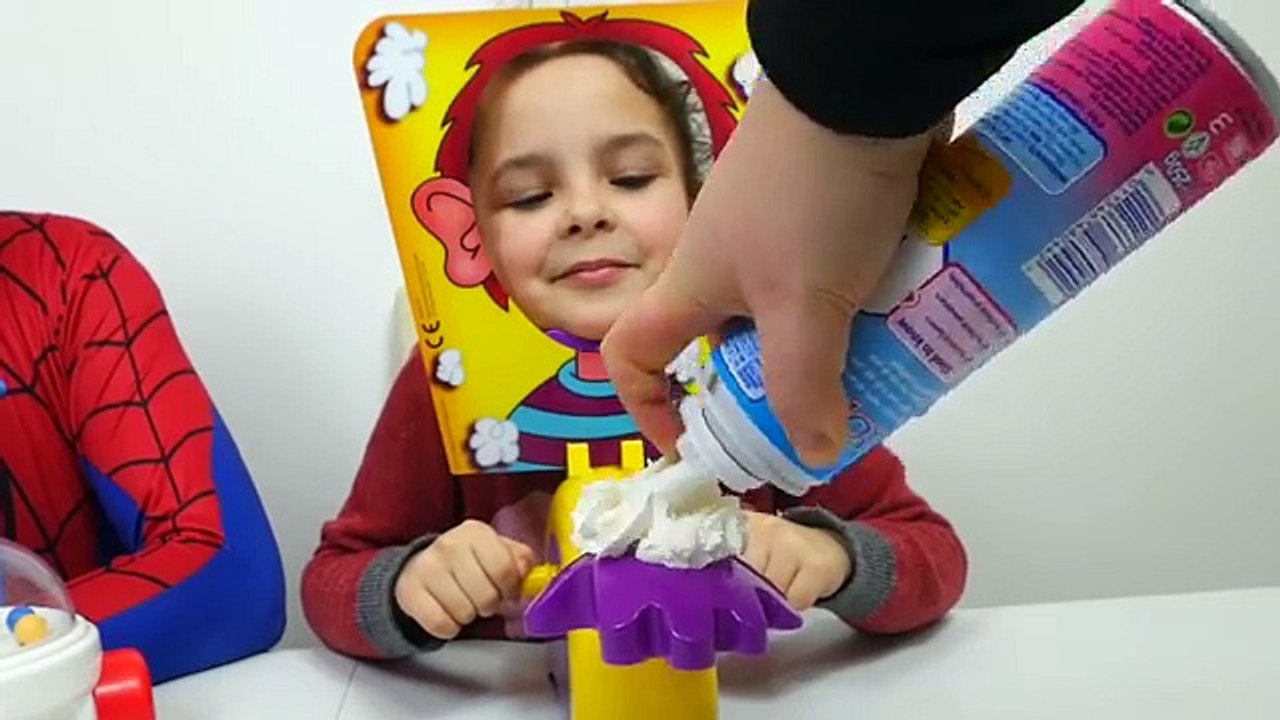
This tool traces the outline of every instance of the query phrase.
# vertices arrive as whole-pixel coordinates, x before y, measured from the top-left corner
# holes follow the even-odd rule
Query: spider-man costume
[[[285,621],[283,568],[271,527],[237,447],[183,349],[161,295],[144,268],[108,232],[80,220],[49,215],[0,213],[0,534],[35,551],[65,579],[77,611],[98,625],[106,648],[133,647],[144,653],[156,683],[264,651],[279,640]]]

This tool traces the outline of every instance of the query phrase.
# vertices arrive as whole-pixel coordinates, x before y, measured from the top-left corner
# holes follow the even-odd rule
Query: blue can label
[[[761,400],[765,397],[765,389],[761,351],[757,334],[741,332],[728,335],[718,349],[723,361],[724,369],[734,378],[736,390],[748,400],[753,402]]]
[[[838,468],[849,465],[985,365],[992,358],[1114,268],[1273,144],[1278,134],[1275,117],[1248,75],[1203,29],[1168,4],[1118,0],[961,137],[934,148],[922,171],[909,234],[888,275],[854,320],[842,380],[849,403],[847,444]],[[781,455],[819,482],[832,477],[834,468],[810,469],[802,466],[766,402],[759,341],[748,323],[730,333],[712,354],[713,365],[737,403]]]

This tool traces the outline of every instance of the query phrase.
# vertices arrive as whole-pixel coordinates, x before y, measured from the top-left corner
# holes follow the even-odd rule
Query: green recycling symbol
[[[1195,128],[1195,119],[1191,112],[1184,110],[1177,110],[1169,115],[1165,122],[1164,127],[1165,134],[1169,137],[1176,139],[1185,137]]]

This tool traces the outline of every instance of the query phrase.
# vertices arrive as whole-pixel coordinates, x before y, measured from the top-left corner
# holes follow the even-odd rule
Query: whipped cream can
[[[709,353],[705,377],[681,408],[687,431],[679,443],[682,456],[699,458],[736,490],[770,484],[797,495],[830,480],[910,420],[920,416],[976,370],[1131,256],[1274,143],[1280,114],[1280,86],[1255,53],[1202,3],[1187,1],[1117,0],[1092,20],[954,141],[934,147],[922,171],[919,197],[895,264],[873,297],[855,318],[842,382],[849,400],[847,441],[839,461],[828,467],[806,467],[788,441],[766,398],[758,336],[749,321],[738,324]]]

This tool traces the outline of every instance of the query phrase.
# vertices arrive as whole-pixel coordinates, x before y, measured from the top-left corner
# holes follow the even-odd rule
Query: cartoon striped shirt
[[[590,445],[593,464],[619,464],[620,441],[640,437],[637,428],[616,394],[614,386],[608,380],[587,380],[580,377],[576,358],[565,363],[556,374],[533,391],[519,404],[510,417],[519,430],[519,458],[517,463],[503,469],[510,472],[562,469],[565,465],[566,447],[569,442],[586,442]],[[655,459],[659,456],[656,449],[646,441],[646,458]]]

